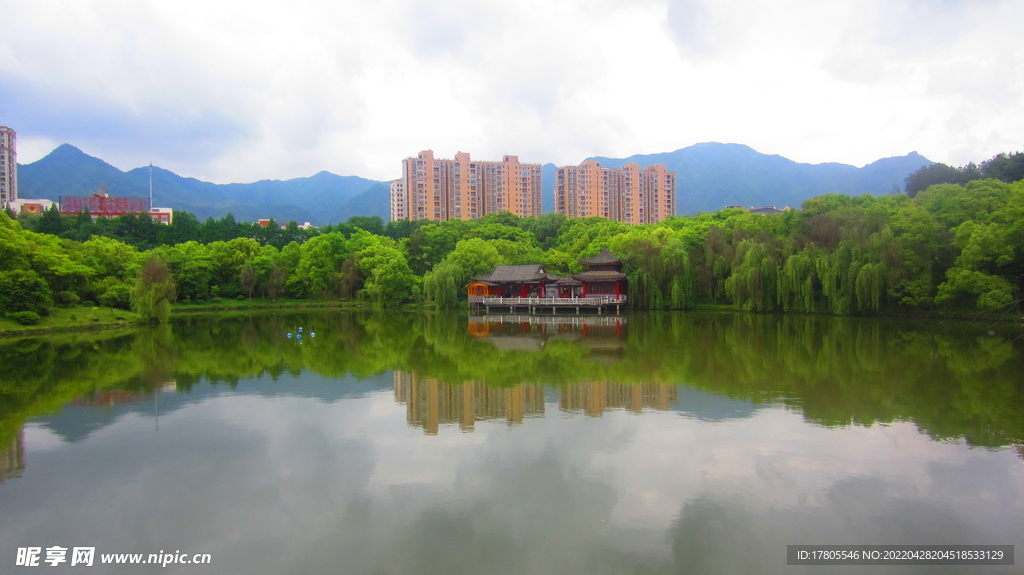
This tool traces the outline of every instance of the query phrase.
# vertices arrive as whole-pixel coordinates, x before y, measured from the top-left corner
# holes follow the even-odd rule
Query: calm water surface
[[[179,318],[173,326],[0,342],[0,573],[352,573],[356,574],[841,573],[1023,573],[1022,562],[1004,567],[786,567],[786,544],[1011,544],[1024,554],[1024,339],[1020,326],[815,317],[714,314],[647,314],[572,320],[331,312]],[[101,566],[101,554],[209,553],[213,565]],[[66,546],[69,562],[57,567],[15,568],[17,549]],[[94,567],[70,566],[71,547],[96,547]],[[304,342],[285,336],[304,325]]]

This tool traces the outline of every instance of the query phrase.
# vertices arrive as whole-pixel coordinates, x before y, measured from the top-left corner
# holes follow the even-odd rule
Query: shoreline
[[[690,310],[667,309],[661,310],[641,310],[629,309],[626,313],[675,313],[684,312],[709,313],[736,313],[762,315],[820,316],[858,318],[895,318],[904,319],[979,322],[988,322],[1001,324],[1014,323],[1024,325],[1024,316],[1004,313],[1000,316],[955,313],[949,314],[938,312],[857,314],[839,315],[824,312],[739,310],[729,306],[702,305]],[[171,318],[193,314],[232,312],[260,310],[281,310],[326,309],[349,310],[372,310],[374,306],[361,302],[335,301],[311,301],[295,300],[279,302],[268,302],[261,300],[253,303],[235,301],[210,304],[173,304]],[[40,327],[34,326],[12,329],[0,329],[0,340],[20,337],[120,329],[156,325],[156,321],[139,319],[120,319],[116,321],[95,321]],[[400,309],[416,309],[435,312],[442,311],[425,303],[402,305]],[[92,308],[61,308],[63,315],[70,315],[77,311],[92,311]],[[461,308],[449,311],[458,314]]]

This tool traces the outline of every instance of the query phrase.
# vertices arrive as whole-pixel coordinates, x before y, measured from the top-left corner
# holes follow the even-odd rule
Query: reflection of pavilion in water
[[[0,482],[9,478],[18,477],[25,468],[24,429],[23,427],[19,432],[17,436],[5,450],[0,453]]]
[[[469,334],[492,345],[500,351],[542,351],[553,341],[567,341],[590,350],[591,360],[603,357],[608,361],[617,361],[623,345],[622,336],[627,318],[619,316],[541,316],[509,314],[498,315],[470,316],[468,323]]]
[[[510,388],[489,387],[482,380],[450,385],[437,379],[421,378],[414,373],[394,371],[394,400],[406,404],[408,425],[422,427],[427,434],[436,435],[441,424],[458,424],[463,431],[473,430],[476,421],[505,419],[510,426],[522,423],[524,418],[544,416],[545,409],[545,385],[522,383]],[[557,389],[560,411],[598,417],[609,409],[624,409],[638,413],[644,409],[669,410],[678,397],[676,385],[649,383],[620,383],[604,381],[571,383]]]

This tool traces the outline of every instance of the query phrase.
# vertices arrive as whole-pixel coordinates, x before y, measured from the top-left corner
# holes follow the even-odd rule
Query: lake
[[[1023,573],[1022,566],[787,566],[787,545],[1016,545],[1024,545],[1024,330],[1014,324],[718,313],[636,313],[604,317],[475,316],[393,312],[277,312],[177,316],[170,326],[0,341],[0,573],[35,572],[18,566],[36,546],[41,573],[351,573],[355,574],[892,573]],[[76,547],[94,548],[93,566],[70,565]],[[134,555],[170,565],[115,564]]]

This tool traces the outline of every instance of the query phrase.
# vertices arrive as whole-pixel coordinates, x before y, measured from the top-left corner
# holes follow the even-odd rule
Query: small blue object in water
[[[299,327],[298,330],[299,333],[302,333],[303,329],[302,327]]]
[[[302,339],[302,334],[300,333],[298,334],[296,334],[296,338],[300,340]]]
[[[285,335],[289,338],[292,338],[293,334],[290,332],[289,332]]]
[[[315,337],[315,332],[312,332],[308,335],[310,335],[310,337]]]

